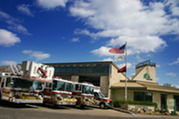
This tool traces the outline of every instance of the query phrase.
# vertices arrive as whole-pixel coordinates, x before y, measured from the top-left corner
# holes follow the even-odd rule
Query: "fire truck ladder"
[[[0,71],[10,73],[18,74],[22,74],[24,72],[21,70],[21,66],[19,65],[4,65],[0,66]]]
[[[21,74],[22,74],[21,66],[19,65],[9,65],[10,67],[10,71],[15,74],[18,74],[16,73]]]

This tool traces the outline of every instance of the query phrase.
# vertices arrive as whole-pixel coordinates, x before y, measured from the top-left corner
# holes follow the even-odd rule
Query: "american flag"
[[[124,45],[118,48],[113,48],[108,51],[115,54],[120,54],[124,53],[126,44],[124,44]]]

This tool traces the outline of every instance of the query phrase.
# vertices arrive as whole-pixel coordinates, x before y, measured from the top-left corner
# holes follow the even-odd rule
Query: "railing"
[[[136,67],[137,68],[142,67],[148,65],[152,66],[156,66],[156,63],[153,63],[149,60],[142,62],[137,64]]]

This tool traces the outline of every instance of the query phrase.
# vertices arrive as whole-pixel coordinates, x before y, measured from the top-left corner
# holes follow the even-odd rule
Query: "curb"
[[[122,112],[127,113],[133,115],[135,115],[135,113],[131,112],[130,111],[118,108],[112,107],[111,109]]]

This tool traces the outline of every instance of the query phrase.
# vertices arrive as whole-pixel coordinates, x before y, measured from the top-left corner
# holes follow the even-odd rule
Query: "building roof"
[[[148,65],[151,66],[155,66],[156,68],[156,63],[154,63],[149,60],[146,61],[142,62],[141,62],[136,65],[136,69],[137,68],[143,67]]]
[[[146,88],[144,86],[134,82],[127,82],[127,87],[130,88]],[[121,83],[117,83],[111,86],[111,88],[125,88],[125,82],[119,82]]]
[[[61,65],[88,65],[101,64],[112,64],[116,69],[120,69],[116,66],[118,65],[116,65],[111,61],[98,61],[100,62],[96,61],[98,62],[73,62],[59,63],[45,63],[43,64],[52,65],[58,65],[56,66]]]
[[[179,89],[177,88],[171,87],[160,85],[157,83],[148,83],[144,82],[146,83],[142,82],[137,82],[140,84],[148,88],[147,89],[147,90],[156,91],[163,92],[174,93],[178,93],[179,95]]]
[[[150,91],[160,92],[171,93],[175,93],[179,94],[179,89],[173,87],[169,87],[160,85],[157,83],[146,82],[138,81],[128,81],[127,84],[127,88],[130,89],[134,88],[137,89],[144,89]],[[123,81],[120,82],[115,84],[111,86],[112,89],[119,88],[123,88],[121,89],[125,88],[125,82]]]

